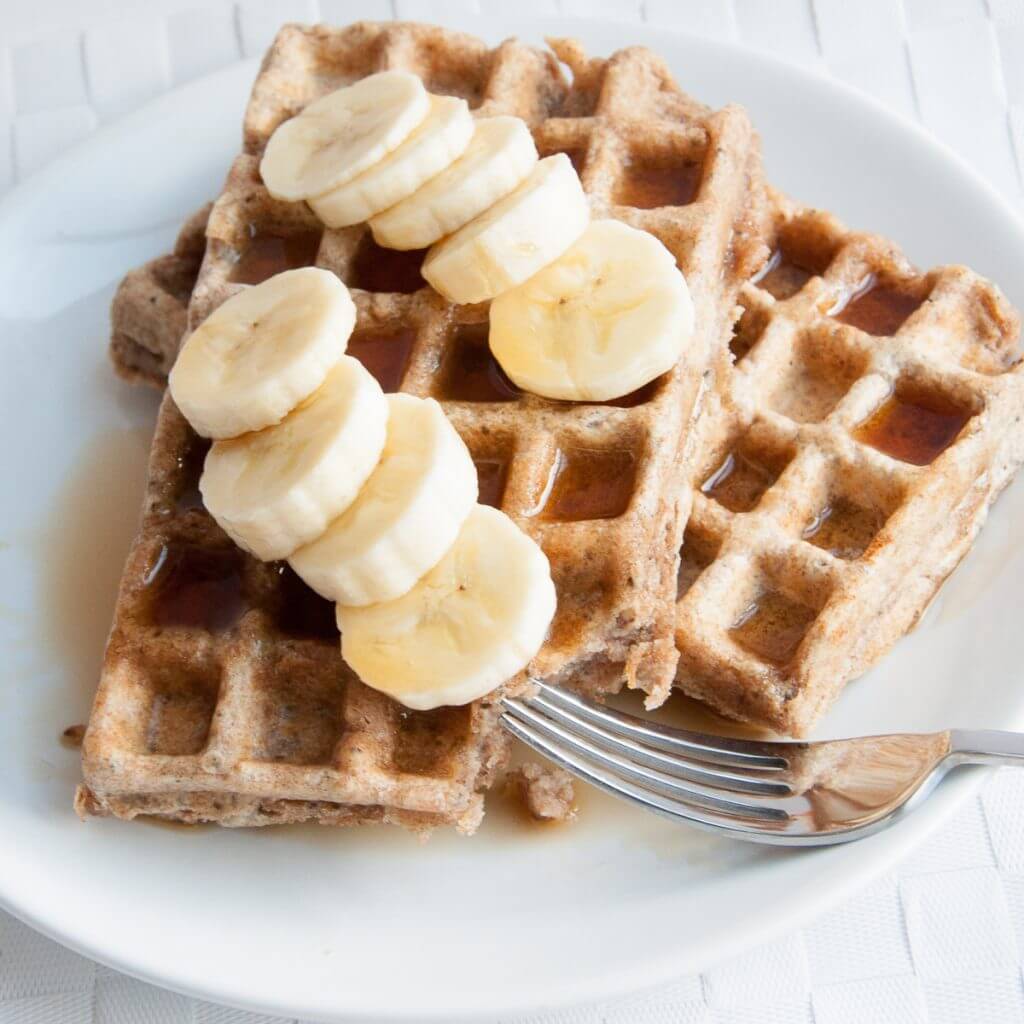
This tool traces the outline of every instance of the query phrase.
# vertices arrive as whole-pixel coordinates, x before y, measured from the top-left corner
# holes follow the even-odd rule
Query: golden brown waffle
[[[359,318],[349,349],[388,389],[437,398],[473,453],[480,473],[481,500],[504,508],[548,553],[559,595],[559,613],[531,673],[550,680],[582,679],[596,692],[618,689],[624,677],[661,702],[673,680],[675,569],[685,514],[681,451],[712,356],[725,346],[740,284],[763,259],[767,209],[757,141],[743,112],[663,102],[667,82],[646,51],[625,51],[612,59],[586,104],[568,90],[554,57],[509,40],[492,51],[470,37],[424,26],[362,23],[343,30],[284,28],[265,59],[245,117],[245,147],[208,219],[206,253],[188,312],[193,327],[234,291],[292,266],[314,263],[337,273],[353,291]],[[341,664],[335,631],[300,637],[311,597],[300,597],[289,574],[246,558],[229,544],[194,497],[203,448],[165,397],[152,454],[151,482],[142,529],[126,569],[97,701],[84,746],[83,810],[260,824],[279,814],[340,823],[372,814],[418,827],[449,820],[470,831],[479,816],[479,790],[489,783],[503,747],[491,702],[414,716],[360,685]],[[485,307],[453,307],[425,286],[418,272],[422,255],[380,250],[364,227],[325,231],[305,205],[274,201],[258,179],[259,154],[275,127],[316,97],[379,69],[414,70],[432,91],[465,96],[477,114],[512,113],[527,119],[543,152],[567,151],[577,163],[597,215],[614,215],[656,234],[675,255],[690,284],[698,325],[687,360],[628,400],[598,405],[557,404],[515,391],[489,356]],[[409,773],[394,752],[400,748],[425,769]],[[192,596],[197,585],[211,596],[197,613]],[[293,729],[289,723],[304,716],[318,725]],[[283,731],[297,747],[266,739]],[[305,733],[320,739],[306,752]]]
[[[776,197],[772,261],[741,293],[743,312],[731,344],[735,367],[722,363],[696,438],[692,480],[697,492],[682,551],[676,638],[680,652],[678,686],[726,714],[797,736],[807,732],[847,682],[863,673],[914,625],[945,578],[968,550],[992,502],[1024,459],[1024,369],[1017,360],[1018,316],[997,288],[963,266],[946,266],[921,274],[890,241],[849,230],[832,216]]]
[[[187,307],[205,251],[205,229],[211,204],[207,204],[186,221],[180,231],[172,252],[151,261],[126,275],[119,286],[111,306],[111,337],[109,351],[116,373],[130,382],[143,382],[156,387],[164,387],[187,323]]]
[[[412,712],[363,685],[341,662],[333,606],[313,593],[282,563],[263,563],[240,552],[203,509],[197,483],[208,443],[197,438],[171,401],[165,398],[159,416],[140,531],[124,573],[100,686],[82,750],[87,788],[79,794],[80,810],[129,816],[153,812],[182,820],[216,820],[228,825],[255,825],[307,820],[339,824],[383,819],[422,829],[444,822],[472,832],[482,815],[482,791],[505,759],[507,744],[492,705]]]
[[[732,717],[798,736],[808,730],[849,680],[863,673],[913,626],[947,576],[967,552],[992,503],[1024,459],[1024,366],[1017,363],[1018,316],[996,286],[963,267],[943,267],[921,275],[887,239],[850,231],[830,214],[805,209],[772,192],[771,260],[740,293],[743,311],[728,352],[719,349],[704,408],[685,455],[686,474],[696,494],[680,560],[676,632],[679,688]],[[588,59],[577,42],[553,39],[551,46],[573,71],[573,92],[566,104],[586,107],[614,59]],[[692,104],[667,77],[662,104]]]

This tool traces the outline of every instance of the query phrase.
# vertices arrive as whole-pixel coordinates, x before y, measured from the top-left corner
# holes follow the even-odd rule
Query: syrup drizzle
[[[396,393],[401,385],[417,333],[411,328],[397,326],[392,328],[357,330],[350,340],[347,349],[347,354],[359,360],[378,382],[385,393]]]
[[[841,296],[829,311],[829,315],[842,322],[850,325],[874,336],[892,336],[913,313],[919,308],[923,300],[883,283],[873,274],[868,274],[855,290]]]
[[[781,472],[737,449],[728,454],[722,463],[707,479],[701,487],[701,491],[731,511],[739,513],[751,511],[757,506],[761,498],[778,478]]]
[[[474,463],[477,469],[478,477],[478,503],[496,508],[500,508],[506,485],[508,470],[508,461],[496,458],[475,458]]]
[[[597,450],[577,448],[560,449],[552,468],[539,513],[544,520],[575,521],[615,518],[623,514],[628,507],[633,493],[637,469],[637,458],[631,450]]]
[[[897,392],[889,398],[866,420],[854,431],[854,438],[900,461],[919,466],[927,466],[954,442],[973,413],[934,396]]]
[[[730,629],[730,634],[739,645],[767,662],[782,667],[789,663],[796,652],[805,634],[816,616],[813,610],[773,590],[765,590],[758,595],[742,612]]]
[[[248,242],[231,271],[228,279],[235,283],[256,285],[283,271],[313,265],[316,259],[321,237],[321,232],[307,232],[289,235],[257,230],[256,225],[250,225]]]
[[[441,384],[441,397],[448,400],[475,402],[513,402],[523,394],[508,378],[491,352],[488,344],[489,324],[485,322],[476,324],[463,324],[456,327],[451,349],[442,369]]]
[[[383,248],[374,241],[368,232],[360,241],[352,264],[350,286],[372,292],[409,294],[425,287],[426,283],[421,274],[421,267],[427,250],[400,251]]]
[[[194,545],[171,543],[162,545],[153,565],[143,581],[147,619],[157,626],[203,629],[216,633],[230,629],[239,621],[247,606],[243,596],[242,553],[235,549],[208,550]]]
[[[616,191],[615,200],[616,204],[641,209],[652,209],[670,206],[684,206],[693,202],[697,195],[702,177],[702,163],[694,161],[638,163],[630,165]]]

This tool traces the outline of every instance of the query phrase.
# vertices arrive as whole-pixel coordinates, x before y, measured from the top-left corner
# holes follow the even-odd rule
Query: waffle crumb
[[[63,730],[60,738],[62,745],[72,749],[80,748],[82,744],[86,730],[86,724],[74,724]]]
[[[562,822],[573,820],[577,814],[574,780],[568,772],[555,766],[533,762],[528,762],[510,771],[506,777],[509,785],[519,797],[525,809],[531,817],[539,821]]]

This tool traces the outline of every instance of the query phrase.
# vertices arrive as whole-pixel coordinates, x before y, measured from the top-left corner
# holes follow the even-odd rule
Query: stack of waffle
[[[555,58],[511,40],[492,50],[468,36],[423,26],[361,24],[343,30],[284,28],[263,63],[245,116],[244,147],[208,217],[205,254],[187,312],[192,328],[235,291],[286,268],[314,263],[335,272],[352,290],[359,317],[349,348],[388,389],[437,398],[474,455],[484,500],[500,507],[542,545],[551,563],[560,605],[549,639],[530,668],[537,678],[572,682],[597,694],[638,685],[658,704],[668,695],[675,673],[676,565],[689,505],[686,452],[707,375],[723,359],[741,285],[764,260],[769,219],[757,141],[742,110],[712,112],[680,94],[660,64],[645,50],[624,51],[567,86]],[[125,570],[97,699],[85,739],[80,810],[131,817],[141,813],[235,825],[311,820],[334,824],[384,819],[421,829],[448,822],[471,832],[506,748],[493,700],[430,712],[409,712],[359,683],[342,663],[330,612],[282,566],[260,564],[234,548],[201,506],[195,485],[206,449],[166,396],[159,415],[141,528]],[[528,121],[542,154],[565,151],[577,166],[596,215],[617,217],[656,235],[673,254],[688,281],[698,325],[687,358],[652,385],[615,403],[570,405],[521,394],[502,376],[487,347],[486,307],[454,307],[425,286],[418,269],[423,255],[378,249],[364,226],[326,231],[306,206],[270,198],[258,176],[259,155],[276,126],[319,96],[388,67],[416,72],[431,92],[464,96],[478,115],[514,114]],[[122,288],[115,311],[115,361],[152,379],[165,364],[174,339],[133,318],[141,301],[158,294],[181,309],[159,260]],[[182,235],[183,251],[199,236],[195,224]]]

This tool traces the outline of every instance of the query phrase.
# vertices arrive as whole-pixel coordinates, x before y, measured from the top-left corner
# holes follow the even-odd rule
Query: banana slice
[[[372,218],[369,224],[378,245],[399,250],[423,249],[457,230],[515,189],[524,179],[537,162],[537,152],[528,128],[520,118],[507,116],[478,119],[471,141],[464,153],[453,163],[406,199]]]
[[[694,313],[688,287],[670,252],[655,236],[611,219],[593,222],[568,251],[520,287],[504,293],[490,307],[489,346],[500,365],[518,387],[548,398],[576,401],[602,401],[626,395],[674,367],[692,336]]]
[[[403,394],[388,395],[389,414],[385,447],[380,461],[353,504],[317,539],[295,552],[289,560],[296,573],[313,589],[325,597],[345,605],[361,606],[394,599],[409,591],[423,575],[436,565],[453,543],[477,499],[477,472],[466,446],[437,403]]]
[[[327,526],[351,504],[376,465],[384,447],[388,407],[378,383],[356,359],[342,355],[319,389],[280,423],[262,431],[215,442],[207,456],[199,486],[205,505],[216,521],[239,546],[266,561],[285,558],[323,533]]]
[[[476,504],[444,559],[404,595],[394,600],[361,608],[337,606],[343,658],[364,682],[417,711],[468,703],[501,685],[528,664],[542,644],[555,611],[556,595],[547,558],[539,547],[501,511]]]
[[[219,439],[234,437],[276,424],[318,388],[345,351],[355,322],[355,308],[347,288],[332,272],[308,266],[280,273],[260,284],[241,290],[218,307],[187,339],[170,374],[168,386],[177,405],[199,435]]]
[[[348,182],[378,162],[400,145],[427,116],[430,108],[429,96],[417,75],[402,71],[385,71],[364,78],[350,86],[331,93],[311,103],[296,116],[278,126],[267,143],[260,165],[260,174],[270,194],[279,199],[296,201],[323,194]]]
[[[487,300],[521,283],[561,255],[583,232],[589,220],[589,206],[578,177],[568,157],[561,153],[540,161],[517,189],[452,235],[431,248],[422,266],[422,275],[437,291],[456,303],[465,304]]]
[[[465,100],[446,96],[430,96],[431,112],[403,143],[373,166],[342,186],[308,200],[309,206],[327,227],[338,228],[363,222],[410,196],[426,182],[444,170],[464,152],[473,134],[473,119]]]

